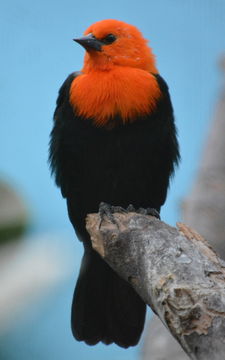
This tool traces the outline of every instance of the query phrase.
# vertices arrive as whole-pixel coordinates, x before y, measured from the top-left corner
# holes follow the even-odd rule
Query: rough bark
[[[201,236],[183,224],[179,224],[177,229],[149,216],[130,213],[128,214],[115,214],[116,224],[111,223],[107,218],[102,222],[98,214],[89,215],[87,221],[87,228],[91,236],[92,246],[119,275],[129,282],[144,300],[160,318],[180,344],[191,359],[200,360],[224,360],[225,348],[224,336],[225,332],[225,262],[218,258],[216,254]]]
[[[153,315],[150,320],[147,324],[147,328],[144,334],[144,343],[141,350],[141,359],[146,360],[186,360],[190,359],[189,357],[183,350],[179,344],[164,325],[157,315]]]
[[[182,207],[183,221],[201,233],[204,237],[215,249],[224,260],[225,258],[225,164],[225,143],[224,139],[225,129],[225,85],[221,92],[212,121],[199,164],[199,167],[196,178],[190,193],[183,202]],[[142,360],[187,360],[187,356],[182,350],[172,336],[162,324],[157,316],[153,316],[148,326],[143,347]],[[225,56],[221,62],[223,71],[225,71]]]

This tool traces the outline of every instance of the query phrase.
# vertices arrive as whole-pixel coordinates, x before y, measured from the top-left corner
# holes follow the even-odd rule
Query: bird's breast
[[[154,111],[157,101],[160,96],[160,90],[155,76],[148,72],[137,68],[116,67],[109,71],[93,71],[89,73],[80,75],[73,80],[70,91],[70,102],[76,113],[84,119],[92,119],[96,126],[103,126],[108,125],[115,115],[119,115],[123,122],[132,122],[137,116],[150,114]]]

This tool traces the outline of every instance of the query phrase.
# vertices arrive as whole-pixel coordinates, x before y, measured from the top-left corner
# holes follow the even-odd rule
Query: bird
[[[153,209],[157,215],[165,201],[170,182],[180,159],[179,147],[173,109],[167,84],[157,69],[155,56],[149,44],[137,27],[119,20],[107,19],[96,22],[87,28],[82,36],[73,40],[84,48],[85,52],[82,70],[70,74],[63,83],[59,91],[53,119],[53,126],[50,136],[49,157],[50,167],[56,183],[67,203],[68,215],[77,236],[83,242],[84,252],[72,302],[71,319],[72,332],[76,340],[83,341],[90,346],[101,342],[108,345],[114,343],[123,348],[134,346],[138,343],[144,327],[146,310],[146,305],[128,282],[118,276],[100,256],[92,248],[90,238],[85,226],[86,214],[98,212],[100,204],[108,204],[113,207],[119,206],[124,209]]]

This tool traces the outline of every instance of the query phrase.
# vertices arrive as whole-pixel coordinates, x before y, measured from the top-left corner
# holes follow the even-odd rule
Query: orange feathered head
[[[118,20],[109,19],[97,22],[90,26],[84,33],[84,37],[74,40],[81,44],[87,50],[83,71],[88,72],[93,69],[106,70],[116,65],[132,67],[142,69],[154,73],[158,73],[155,64],[155,58],[149,46],[139,30],[134,26]]]
[[[84,65],[81,74],[74,79],[70,89],[70,102],[78,115],[85,119],[91,119],[96,126],[106,126],[111,127],[115,125],[113,121],[114,117],[118,115],[123,123],[136,121],[141,116],[145,116],[153,111],[161,94],[157,81],[154,75],[158,73],[155,64],[155,58],[150,48],[140,32],[136,27],[117,20],[103,20],[91,25],[85,32],[83,37],[74,40],[83,46],[86,50]]]

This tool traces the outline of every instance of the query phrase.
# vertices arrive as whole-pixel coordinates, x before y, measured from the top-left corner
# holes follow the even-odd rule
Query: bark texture
[[[198,172],[190,193],[184,201],[182,207],[183,221],[201,233],[204,237],[210,243],[223,259],[225,259],[225,160],[225,143],[224,139],[225,129],[225,86],[224,86],[219,97],[216,108],[199,164]],[[146,331],[143,349],[142,360],[187,360],[187,356],[172,337],[171,335],[162,324],[157,316],[153,316]],[[225,70],[225,56],[221,62],[221,66],[223,73]],[[225,355],[221,358],[225,360]]]
[[[179,344],[168,330],[161,321],[158,316],[154,315],[147,324],[147,328],[144,334],[144,342],[141,353],[141,359],[146,360],[186,360],[191,359],[183,350]]]
[[[111,223],[107,218],[102,222],[98,214],[89,215],[87,221],[87,228],[90,233],[93,247],[118,274],[130,283],[143,299],[160,318],[187,353],[191,359],[206,360],[224,360],[225,345],[225,262],[220,259],[201,236],[183,224],[178,224],[178,230],[152,217],[133,213],[127,214],[115,214],[116,224]]]

